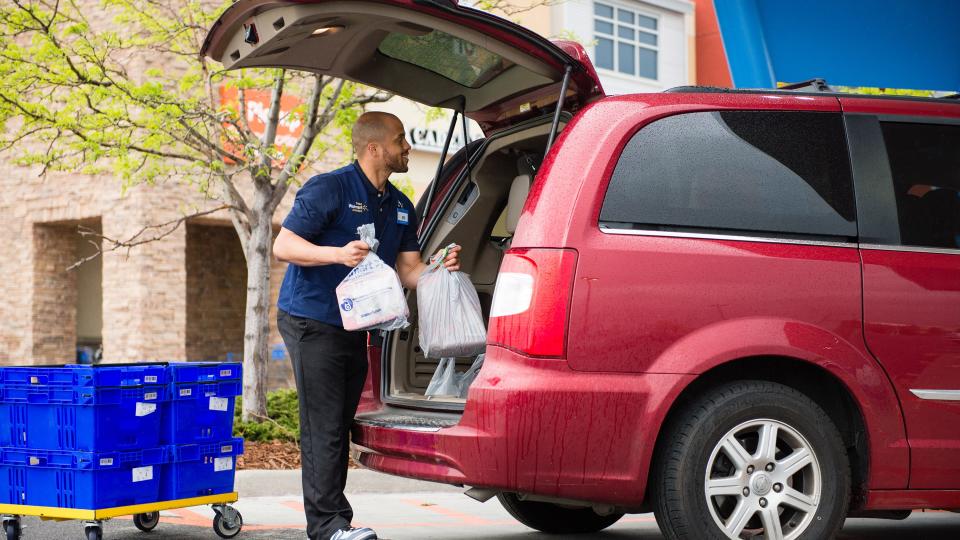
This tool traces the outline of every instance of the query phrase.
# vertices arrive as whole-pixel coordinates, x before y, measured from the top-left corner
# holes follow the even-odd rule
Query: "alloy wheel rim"
[[[770,419],[758,419],[745,422],[729,430],[716,444],[707,463],[704,485],[707,506],[716,525],[729,539],[778,540],[791,540],[797,538],[810,526],[819,507],[822,487],[821,469],[816,455],[811,445],[797,430],[782,422]]]

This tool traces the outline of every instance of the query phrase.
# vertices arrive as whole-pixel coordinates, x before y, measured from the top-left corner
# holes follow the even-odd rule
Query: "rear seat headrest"
[[[512,235],[515,233],[520,216],[529,193],[532,177],[528,174],[521,174],[514,178],[511,186],[507,205],[506,226],[507,231]]]

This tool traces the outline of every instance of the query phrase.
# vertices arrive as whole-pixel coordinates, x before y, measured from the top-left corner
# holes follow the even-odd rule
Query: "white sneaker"
[[[376,540],[378,537],[374,530],[367,528],[360,528],[346,527],[337,531],[331,536],[330,540]]]

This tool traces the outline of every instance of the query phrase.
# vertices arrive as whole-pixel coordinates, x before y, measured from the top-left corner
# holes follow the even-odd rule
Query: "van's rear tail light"
[[[577,260],[577,252],[569,249],[518,249],[507,250],[502,262],[496,285],[490,313],[488,336],[488,343],[505,347],[530,356],[561,358],[565,356],[566,335],[570,300]]]

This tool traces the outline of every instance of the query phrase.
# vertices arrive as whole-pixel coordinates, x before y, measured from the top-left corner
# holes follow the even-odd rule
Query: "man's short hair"
[[[381,143],[385,142],[389,136],[388,129],[390,117],[400,123],[399,118],[390,113],[375,111],[363,113],[356,121],[352,130],[352,144],[354,152],[357,157],[361,157],[366,150],[367,145],[372,142]]]

